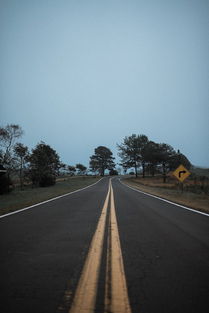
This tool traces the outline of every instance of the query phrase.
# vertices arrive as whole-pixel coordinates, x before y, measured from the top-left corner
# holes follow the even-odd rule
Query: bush
[[[118,171],[114,169],[112,169],[109,171],[109,175],[114,176],[114,175],[118,175]]]
[[[11,180],[5,175],[1,175],[0,178],[0,194],[2,194],[10,192],[12,188],[9,187],[13,184],[12,183]]]
[[[55,185],[56,181],[56,177],[51,175],[47,175],[43,176],[40,178],[39,185],[41,187],[45,187]]]
[[[132,171],[127,174],[131,175],[135,175],[136,174]]]

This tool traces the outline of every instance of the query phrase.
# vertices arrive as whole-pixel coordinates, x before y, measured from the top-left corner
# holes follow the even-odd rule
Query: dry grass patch
[[[155,195],[174,202],[203,212],[209,213],[209,196],[204,194],[198,194],[186,191],[182,193],[181,189],[178,184],[173,180],[171,180],[167,183],[162,183],[159,178],[132,178],[127,178],[122,181],[130,186],[145,192]]]
[[[59,180],[54,186],[33,188],[30,186],[26,186],[24,190],[20,190],[17,188],[8,194],[0,195],[0,215],[8,213],[28,206],[50,199],[70,192],[83,188],[96,182],[101,178],[99,177],[88,176],[86,177],[70,177]]]

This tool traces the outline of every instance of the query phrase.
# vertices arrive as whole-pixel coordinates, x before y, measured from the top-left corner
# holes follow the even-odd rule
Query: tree
[[[13,124],[9,124],[5,127],[0,127],[0,162],[7,170],[8,177],[9,175],[11,170],[14,165],[14,161],[13,154],[12,154],[15,143],[23,134],[23,130],[22,129],[19,125]]]
[[[75,166],[68,165],[67,168],[69,172],[70,176],[74,176],[76,171],[76,170]]]
[[[42,142],[36,146],[32,151],[32,153],[29,158],[30,164],[30,170],[31,178],[34,184],[36,184],[42,187],[53,185],[55,184],[56,180],[56,176],[59,169],[60,164],[60,160],[58,155],[57,152],[48,145],[43,142]]]
[[[167,170],[169,167],[169,163],[171,159],[171,158],[175,153],[173,147],[167,144],[163,143],[156,143],[152,141],[149,141],[146,146],[143,152],[144,156],[144,159],[147,165],[151,170],[152,175],[154,176],[157,165],[161,165],[162,166],[163,174],[163,181],[166,182],[166,174]]]
[[[191,164],[187,157],[178,150],[178,152],[173,154],[170,158],[169,161],[169,169],[171,170],[175,170],[178,166],[182,164],[184,166],[189,170],[191,168]]]
[[[145,162],[143,154],[144,149],[148,142],[148,137],[144,135],[140,135],[132,134],[131,136],[127,137],[125,137],[122,144],[121,145],[117,145],[119,150],[119,156],[121,157],[122,163],[123,168],[125,169],[134,167],[135,169],[135,175],[137,178],[138,174],[138,169],[139,165],[142,165],[143,171],[143,178],[144,176],[145,166]]]
[[[110,149],[104,146],[99,146],[94,150],[95,154],[90,157],[90,169],[94,172],[98,171],[102,177],[104,175],[106,169],[110,170],[114,168],[115,168],[114,158],[112,153]]]
[[[163,172],[163,181],[165,184],[166,180],[166,175],[167,169],[169,166],[169,162],[171,158],[175,153],[175,152],[172,146],[169,145],[164,143],[160,143],[162,144],[158,144],[159,151],[158,158],[160,164],[162,164]]]
[[[119,167],[119,165],[116,169],[118,173],[118,175],[121,175],[122,173],[122,167]]]
[[[94,175],[98,175],[99,173],[98,161],[94,159],[90,159],[90,164],[89,162],[90,166],[90,171],[94,173]]]
[[[6,174],[7,170],[0,164],[0,194],[8,193],[10,190],[11,181],[9,177]]]
[[[23,177],[24,179],[23,171],[26,161],[29,155],[28,151],[28,147],[23,145],[22,143],[17,143],[14,147],[14,152],[18,160],[19,175],[20,179],[20,185],[22,190],[23,188]]]
[[[84,175],[87,169],[87,167],[86,167],[82,164],[78,163],[77,165],[76,163],[76,169],[78,169],[78,174],[80,175]]]
[[[118,175],[118,171],[114,169],[110,169],[109,174],[111,176]]]
[[[143,156],[144,162],[150,170],[153,177],[155,175],[155,171],[156,167],[159,162],[159,145],[153,141],[149,141],[146,145],[143,150]]]

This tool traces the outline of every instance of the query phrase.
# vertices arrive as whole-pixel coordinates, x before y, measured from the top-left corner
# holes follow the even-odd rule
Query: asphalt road
[[[84,190],[13,215],[0,218],[0,313],[52,313],[69,312],[75,295],[92,242],[106,199],[107,203],[104,233],[104,238],[102,242],[101,259],[97,284],[95,285],[96,293],[95,306],[93,312],[100,313],[107,312],[105,296],[108,272],[113,272],[114,260],[110,262],[111,270],[107,271],[109,251],[117,249],[110,245],[109,237],[113,238],[112,227],[109,222],[113,206],[116,213],[124,270],[122,274],[126,282],[131,313],[188,313],[206,313],[209,307],[209,216],[199,214],[135,191],[120,183],[117,177],[113,179],[111,192],[108,178],[104,178],[95,185]],[[130,311],[120,311],[116,307],[112,313],[125,313]],[[113,277],[109,282],[109,289],[112,290]],[[119,259],[120,255],[114,258]]]

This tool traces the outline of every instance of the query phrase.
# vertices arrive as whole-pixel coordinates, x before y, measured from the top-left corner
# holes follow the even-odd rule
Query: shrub
[[[1,175],[0,178],[0,194],[2,194],[10,192],[12,188],[9,187],[13,184],[12,183],[11,180],[5,175]]]
[[[42,176],[39,182],[39,186],[41,187],[45,187],[54,185],[56,182],[56,177],[51,175],[44,175],[46,176]]]

